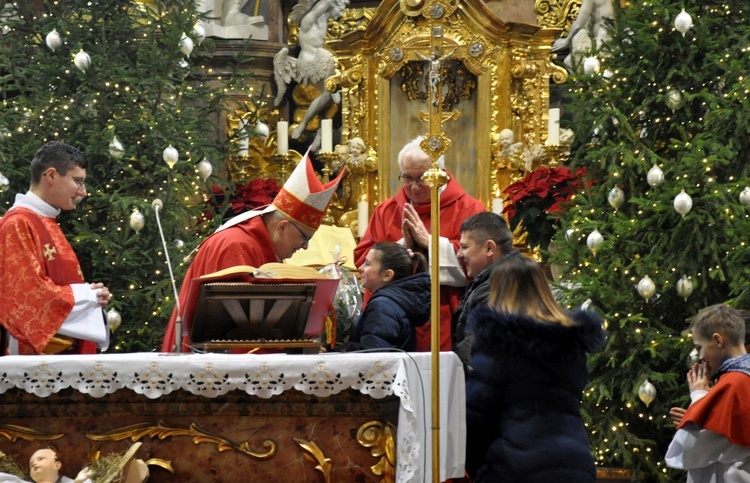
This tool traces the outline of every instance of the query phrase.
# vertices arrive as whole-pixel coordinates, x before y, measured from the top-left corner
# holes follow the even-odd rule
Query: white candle
[[[501,198],[493,198],[492,203],[492,212],[496,214],[501,215],[503,212],[503,199]]]
[[[333,142],[332,135],[333,137],[332,126],[332,119],[323,119],[321,122],[322,136],[321,151],[326,152],[333,152]]]
[[[277,154],[288,154],[288,121],[278,121],[277,124]]]
[[[247,121],[241,118],[239,121],[238,132],[238,138],[239,148],[238,152],[239,156],[245,157],[248,156],[249,142],[249,135],[246,128],[247,126]]]
[[[548,125],[548,132],[547,145],[559,145],[559,141],[560,127],[559,123],[560,119],[560,108],[553,108],[549,110]]]
[[[362,200],[358,202],[358,230],[357,228],[358,237],[362,238],[364,235],[368,225],[369,219],[369,206],[367,200]]]

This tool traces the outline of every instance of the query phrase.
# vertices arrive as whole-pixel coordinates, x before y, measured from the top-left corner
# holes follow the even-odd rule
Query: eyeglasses
[[[398,179],[404,184],[410,184],[408,185],[414,184],[418,186],[421,186],[425,184],[425,182],[421,175],[418,177],[411,177],[402,173],[398,175]]]
[[[77,186],[78,188],[82,188],[85,187],[85,178],[65,175],[63,175],[71,178]]]
[[[303,242],[302,245],[306,244],[311,240],[312,236],[312,235],[309,236],[304,233],[293,221],[289,220],[290,224],[294,226],[299,232],[302,237]]]

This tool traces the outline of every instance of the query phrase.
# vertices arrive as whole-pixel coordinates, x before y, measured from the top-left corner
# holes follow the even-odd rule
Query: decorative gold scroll
[[[300,438],[294,438],[294,441],[306,452],[305,457],[309,460],[317,464],[315,468],[317,470],[322,474],[324,483],[330,483],[331,479],[332,462],[331,462],[330,458],[325,457],[324,453],[317,445],[317,444],[311,441],[307,441]]]
[[[394,425],[390,423],[385,423],[378,421],[371,421],[362,425],[357,432],[357,440],[362,446],[370,448],[372,456],[380,459],[377,463],[370,468],[376,476],[382,476],[381,483],[391,483],[395,481],[396,445],[394,436],[396,429]]]
[[[56,434],[43,433],[27,427],[9,424],[2,424],[0,427],[0,436],[3,436],[14,443],[20,438],[27,441],[49,441],[62,438],[66,434],[62,433],[54,433]]]
[[[194,444],[207,443],[214,443],[220,452],[229,451],[234,451],[262,461],[272,458],[276,453],[276,443],[269,439],[263,441],[262,445],[266,452],[257,452],[252,450],[249,441],[245,441],[238,445],[214,433],[201,428],[193,422],[188,428],[170,427],[160,421],[156,426],[149,423],[141,423],[124,427],[100,434],[87,433],[86,438],[95,441],[118,441],[128,439],[134,442],[146,437],[164,439],[175,436],[188,436],[193,438]]]

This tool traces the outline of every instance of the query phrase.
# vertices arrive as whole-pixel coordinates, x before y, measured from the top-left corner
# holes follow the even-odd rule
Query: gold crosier
[[[440,233],[440,188],[448,182],[449,178],[445,171],[439,169],[437,159],[450,148],[451,142],[443,131],[443,122],[459,118],[460,113],[455,109],[449,113],[443,113],[441,70],[443,35],[442,27],[433,25],[430,43],[430,55],[426,59],[429,64],[427,81],[429,86],[428,112],[420,111],[418,119],[428,122],[428,134],[419,146],[433,159],[433,165],[422,177],[431,189],[431,234],[436,235]],[[432,437],[432,482],[440,483],[440,381],[439,377],[440,337],[440,310],[439,281],[439,236],[431,236],[430,240],[431,264],[431,358],[432,408],[431,429]]]

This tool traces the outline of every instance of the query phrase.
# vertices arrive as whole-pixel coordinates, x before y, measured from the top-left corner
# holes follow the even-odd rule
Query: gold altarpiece
[[[551,48],[553,41],[567,31],[577,15],[581,0],[538,0],[534,3],[537,25],[502,22],[482,0],[385,0],[376,8],[348,8],[340,19],[329,21],[326,44],[335,56],[337,73],[326,82],[327,89],[341,93],[341,134],[333,153],[319,153],[326,166],[324,176],[334,172],[347,161],[346,146],[352,139],[360,138],[367,147],[364,164],[347,163],[350,174],[331,207],[327,222],[354,228],[357,218],[357,202],[368,200],[371,212],[375,205],[397,192],[397,156],[401,147],[414,137],[427,132],[427,120],[420,116],[430,102],[427,83],[430,57],[438,28],[444,113],[458,113],[443,124],[446,137],[452,141],[452,147],[446,154],[446,167],[468,192],[484,202],[488,208],[510,183],[521,178],[530,166],[517,152],[514,159],[505,159],[498,144],[499,133],[506,129],[512,130],[514,143],[521,143],[525,150],[536,150],[530,168],[566,160],[568,146],[546,146],[551,83],[563,83],[567,77],[565,69],[555,63]],[[300,158],[298,152],[284,160],[275,155],[277,134],[272,131],[270,138],[250,138],[249,155],[243,159],[230,160],[229,170],[235,179],[275,176],[290,170]],[[272,127],[283,115],[275,108],[258,116],[249,106],[246,112],[229,117],[229,132],[237,129],[239,118],[247,116],[264,120]],[[299,26],[290,21],[287,43],[295,45]]]
[[[340,21],[342,27],[330,26],[328,46],[335,52],[339,69],[337,75],[328,81],[329,89],[341,89],[342,142],[360,136],[377,154],[377,171],[368,173],[367,193],[353,193],[354,203],[348,209],[355,209],[357,200],[364,194],[371,205],[394,194],[397,189],[397,156],[400,148],[416,135],[427,133],[427,123],[419,114],[429,103],[425,81],[436,34],[440,39],[441,72],[444,86],[443,111],[449,114],[456,110],[458,114],[443,124],[447,138],[452,139],[452,148],[446,154],[446,167],[459,181],[466,190],[490,206],[491,199],[498,196],[512,178],[508,168],[497,170],[498,158],[493,159],[493,136],[507,128],[513,131],[515,140],[527,146],[541,145],[546,141],[550,82],[564,82],[567,72],[553,63],[550,48],[563,29],[517,24],[506,24],[493,15],[484,2],[478,0],[450,1],[441,0],[411,1],[386,0],[373,12],[363,9],[348,10]]]

